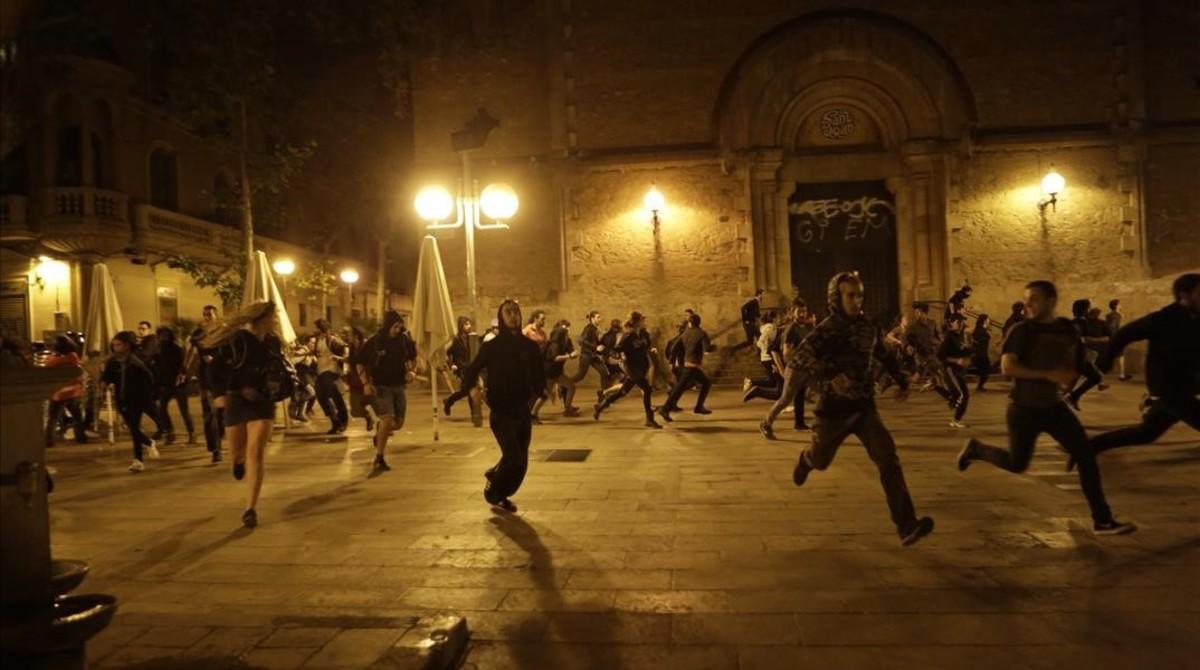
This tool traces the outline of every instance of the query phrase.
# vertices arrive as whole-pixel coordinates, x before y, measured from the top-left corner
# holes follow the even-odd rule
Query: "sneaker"
[[[157,441],[162,440],[164,436],[164,432],[161,430],[157,430],[149,437],[153,441]]]
[[[800,460],[795,467],[793,473],[793,483],[798,487],[802,487],[813,469]]]
[[[375,423],[370,417],[366,417],[366,432],[373,432],[374,430]]]
[[[750,389],[752,385],[752,381],[748,378],[744,378],[743,383],[742,389],[744,393]]]
[[[964,471],[969,467],[970,463],[973,458],[978,441],[974,438],[970,438],[964,445],[957,458],[957,467],[960,472]]]
[[[1126,522],[1119,522],[1114,519],[1106,522],[1099,522],[1095,523],[1093,529],[1096,536],[1106,535],[1118,535],[1127,534],[1135,532],[1137,528],[1135,524]]]
[[[167,433],[166,436],[165,443],[168,445],[173,445],[176,441],[176,435],[173,433]]]
[[[645,427],[655,429],[661,429],[664,427],[658,423],[652,418],[648,418],[645,423]]]
[[[772,426],[765,421],[761,421],[758,426],[760,432],[767,440],[777,440],[776,435],[774,434]]]
[[[140,473],[144,471],[144,464],[142,460],[134,459],[128,469],[132,473]]]
[[[242,523],[245,528],[251,529],[257,526],[257,512],[253,509],[247,509],[242,516]]]
[[[572,406],[573,407],[566,408],[563,413],[563,416],[569,418],[579,417],[581,413],[579,408]]]
[[[664,407],[659,409],[658,413],[662,418],[666,422],[674,422],[670,415],[670,410]]]
[[[232,472],[234,479],[239,481],[243,479],[245,475],[245,462],[239,463],[235,462],[232,467]]]
[[[786,407],[783,409],[783,413],[794,413],[794,407],[788,406],[790,407]]]
[[[953,428],[960,429],[964,429],[969,428],[969,425],[960,421],[956,420],[951,420],[948,425]]]
[[[667,408],[667,411],[672,413],[677,412],[683,412],[684,410],[676,404]]]
[[[220,450],[211,452],[211,463],[214,464],[221,462],[222,458]]]
[[[443,402],[443,415],[447,417],[451,416],[451,406],[448,400]]]
[[[1101,383],[1096,386],[1097,390],[1102,392],[1108,390],[1110,387],[1110,385],[1102,383]]]
[[[151,442],[146,448],[147,455],[152,459],[156,459],[160,458],[160,453],[153,439]]]
[[[601,415],[602,407],[599,403],[594,407],[592,415],[594,420],[598,421]]]
[[[1077,412],[1080,412],[1079,398],[1073,395],[1070,395],[1065,398],[1066,403]]]
[[[543,422],[541,420],[537,415],[531,415],[531,423],[535,425],[542,425]]]
[[[742,402],[745,403],[757,397],[757,387],[751,387],[745,391],[743,395]]]
[[[196,437],[194,432],[188,432],[187,445],[197,445]]]
[[[693,413],[703,415],[708,415],[713,412],[705,407],[696,407],[693,411]]]
[[[508,513],[516,513],[518,510],[517,506],[508,498],[504,498],[490,504],[493,507]]]
[[[339,433],[339,424],[334,423],[325,434],[329,435],[335,435]]]
[[[382,455],[376,455],[372,464],[372,471],[379,472],[391,471],[391,468]]]
[[[794,430],[801,431],[806,431],[811,430],[811,427],[805,422],[802,421],[794,424]]]
[[[900,538],[902,546],[910,546],[932,532],[934,528],[934,520],[930,517],[923,517],[915,521],[912,525],[905,529],[900,531]]]

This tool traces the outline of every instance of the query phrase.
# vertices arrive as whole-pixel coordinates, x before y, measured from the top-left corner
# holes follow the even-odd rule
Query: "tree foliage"
[[[221,264],[205,261],[194,256],[183,254],[175,254],[166,257],[163,261],[168,267],[184,273],[191,277],[198,288],[212,288],[225,306],[241,304],[246,278],[246,264],[240,255],[233,255],[228,264]]]
[[[329,260],[324,260],[319,263],[308,264],[292,283],[299,289],[308,291],[315,295],[330,295],[336,292],[339,285],[337,276],[334,272],[333,262]]]

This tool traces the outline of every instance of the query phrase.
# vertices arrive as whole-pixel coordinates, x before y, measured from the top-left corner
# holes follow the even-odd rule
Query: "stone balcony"
[[[21,195],[0,195],[0,242],[24,242],[34,240],[36,236],[29,227],[28,212],[28,198]]]
[[[120,192],[88,187],[42,189],[41,193],[39,230],[41,243],[51,251],[74,256],[98,255],[103,256],[115,253],[129,246],[132,233],[129,220],[128,196]]]
[[[242,239],[241,231],[233,228],[145,204],[136,204],[134,210],[133,243],[138,249],[157,254],[188,254],[212,260],[226,259],[239,252]]]

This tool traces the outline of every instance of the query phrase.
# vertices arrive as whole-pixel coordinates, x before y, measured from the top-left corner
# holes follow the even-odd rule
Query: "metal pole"
[[[474,324],[476,322],[477,302],[475,262],[475,236],[477,221],[477,200],[472,176],[468,151],[461,151],[462,169],[462,192],[464,200],[464,220],[466,251],[466,259],[468,294],[468,314]]]

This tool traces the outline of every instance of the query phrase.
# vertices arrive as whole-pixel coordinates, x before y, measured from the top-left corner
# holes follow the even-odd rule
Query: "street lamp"
[[[462,151],[462,179],[458,198],[453,198],[445,187],[435,185],[427,186],[419,191],[414,201],[414,206],[419,216],[428,223],[426,228],[431,230],[463,228],[465,232],[467,281],[470,317],[474,320],[477,303],[475,264],[475,230],[509,229],[506,221],[512,218],[519,208],[519,199],[514,189],[506,183],[491,183],[478,193],[476,183],[472,181],[468,153]],[[494,222],[487,225],[481,221],[484,216]],[[457,212],[453,222],[449,222],[451,214]]]
[[[350,310],[348,317],[352,316],[353,308],[353,286],[359,279],[359,274],[354,268],[346,268],[341,271],[340,278],[343,282],[347,284]]]
[[[276,261],[271,265],[276,274],[280,276],[283,284],[283,290],[286,297],[288,279],[295,271],[296,267],[295,262],[288,258],[283,258]]]

